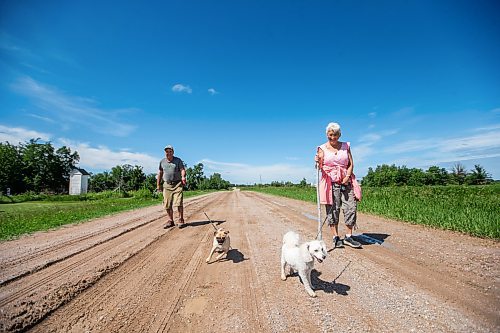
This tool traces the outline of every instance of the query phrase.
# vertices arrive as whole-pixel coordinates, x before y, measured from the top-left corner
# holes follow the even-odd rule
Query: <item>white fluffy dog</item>
[[[316,297],[316,294],[313,290],[311,284],[311,272],[314,266],[314,262],[315,258],[321,264],[326,257],[327,251],[324,241],[315,240],[299,245],[299,235],[293,231],[289,231],[284,235],[281,256],[281,280],[286,280],[285,268],[288,265],[292,271],[297,271],[308,294],[312,297]]]

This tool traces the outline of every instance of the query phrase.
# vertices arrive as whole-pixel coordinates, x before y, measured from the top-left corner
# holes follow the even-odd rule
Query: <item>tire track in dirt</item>
[[[210,210],[209,217],[223,216],[226,222],[220,226],[230,231],[231,243],[231,249],[226,258],[216,261],[214,256],[209,264],[203,263],[187,287],[185,296],[180,300],[177,310],[170,319],[171,325],[164,331],[177,332],[248,332],[252,331],[261,332],[267,332],[262,309],[258,308],[258,299],[262,298],[256,279],[252,258],[248,257],[249,249],[245,234],[247,226],[247,222],[242,214],[237,193],[233,193],[223,202],[219,201],[216,207]],[[210,235],[204,245],[203,260],[208,254],[212,244],[214,230],[210,227],[205,231]]]
[[[171,230],[164,231],[161,226],[165,221],[154,219],[149,223],[145,223],[134,229],[134,232],[122,233],[119,237],[114,237],[103,243],[89,247],[86,251],[70,256],[66,259],[26,276],[0,288],[0,330],[14,331],[31,326],[87,288],[131,257],[154,242],[163,235],[168,234]],[[193,206],[201,206],[197,200]],[[211,200],[207,197],[202,203]]]
[[[215,192],[196,204],[186,204],[186,219],[189,223],[185,228],[161,229],[162,221],[154,221],[117,238],[128,244],[104,251],[111,259],[103,263],[89,259],[86,263],[72,269],[59,280],[50,281],[48,289],[38,288],[33,294],[18,299],[27,302],[18,309],[29,311],[20,330],[30,327],[33,332],[79,332],[92,331],[115,332],[327,332],[337,331],[388,332],[416,331],[421,332],[495,332],[500,328],[499,317],[491,312],[498,307],[498,294],[495,283],[498,270],[492,263],[497,260],[498,244],[476,250],[477,244],[472,247],[459,244],[472,253],[472,259],[485,252],[489,256],[484,265],[493,269],[487,274],[467,273],[467,279],[461,276],[460,255],[451,257],[437,245],[420,246],[429,236],[440,237],[437,231],[395,222],[372,222],[372,218],[359,214],[363,230],[391,237],[383,242],[391,246],[366,245],[361,251],[349,248],[332,250],[323,264],[316,264],[312,279],[318,298],[309,298],[297,276],[291,276],[281,282],[279,266],[282,237],[287,230],[297,230],[303,241],[315,238],[318,223],[307,217],[317,213],[315,205],[294,200],[249,192]],[[213,229],[204,216],[203,211],[230,231],[232,250],[226,259],[208,264],[204,262],[212,243]],[[483,295],[481,287],[493,283],[493,288],[483,304],[492,308],[475,314],[461,295],[448,294],[455,285],[458,293]],[[77,293],[73,289],[79,280],[71,278],[71,273],[87,281],[95,271],[113,263],[118,263]],[[52,306],[42,295],[66,297],[65,305]],[[44,271],[50,271],[60,264],[54,265],[10,283],[6,287],[11,287]],[[488,281],[467,285],[469,277],[483,278]],[[461,240],[469,238],[442,231],[444,236]],[[43,308],[45,320],[35,318],[36,308]],[[330,247],[329,231],[324,230],[324,238]],[[15,302],[10,302],[1,310],[6,310]],[[7,311],[7,321],[15,311]],[[71,258],[60,262],[71,265]],[[95,247],[87,252],[98,254]],[[407,241],[407,235],[411,235],[414,242]],[[462,286],[469,286],[470,290],[463,291]],[[153,242],[145,236],[157,238]],[[81,253],[72,258],[83,258]],[[32,295],[35,303],[29,303]],[[5,288],[0,288],[0,296]]]
[[[477,297],[483,294],[482,290],[468,288],[467,284],[454,276],[435,270],[438,265],[425,266],[412,262],[393,246],[366,245],[362,251],[348,248],[338,253],[338,249],[330,252],[331,255],[341,255],[340,259],[345,262],[348,255],[352,258],[348,261],[354,264],[348,270],[357,271],[360,276],[367,276],[363,270],[358,270],[359,266],[370,267],[369,271],[373,272],[366,280],[373,279],[375,274],[381,274],[381,284],[386,284],[384,280],[391,279],[392,285],[385,286],[389,290],[398,285],[400,289],[413,296],[411,302],[406,295],[400,300],[393,300],[393,303],[400,302],[404,304],[403,311],[410,309],[417,313],[421,313],[422,318],[429,318],[433,317],[425,309],[432,303],[438,304],[447,313],[453,324],[447,324],[453,326],[460,331],[484,331],[481,327],[467,318],[471,316],[471,310],[480,322],[488,322],[490,326],[500,327],[500,317],[497,312],[498,304],[498,298],[491,298]],[[317,230],[317,222],[306,218],[302,209],[287,208],[282,202],[295,201],[257,193],[249,194],[255,200],[260,202],[284,220],[289,219],[302,236],[309,234],[312,240]],[[381,321],[376,319],[382,313],[373,313],[370,317],[370,327],[378,327],[373,324]],[[359,307],[359,313],[366,315],[373,311],[360,302]],[[431,328],[435,329],[440,327],[446,331],[446,325],[439,323],[430,323]],[[328,245],[331,245],[329,231],[323,231],[324,238]],[[307,213],[312,216],[314,207],[310,204]],[[412,309],[416,303],[421,305],[421,311]],[[387,331],[388,327],[381,325],[377,330]],[[372,300],[365,299],[365,303],[374,304]],[[416,298],[415,287],[420,291],[417,292],[420,297]],[[295,200],[302,208],[306,205]],[[396,309],[387,309],[393,313]],[[391,277],[398,276],[397,280]],[[382,266],[384,271],[379,271]],[[415,323],[416,327],[421,324]]]
[[[108,221],[116,221],[117,218],[125,213],[117,213],[107,217],[94,219],[83,224],[77,224],[66,226],[53,232],[53,236],[42,238],[50,232],[39,232],[38,235],[37,248],[33,248],[28,240],[34,235],[10,242],[7,249],[6,243],[0,243],[0,287],[29,274],[34,273],[55,263],[65,260],[72,256],[83,252],[95,246],[106,242],[162,217],[166,216],[164,210],[158,206],[141,209],[133,212],[131,216],[127,216],[118,222],[108,223]],[[200,201],[206,200],[205,196],[190,199],[190,204],[194,204]],[[85,229],[89,231],[71,233],[70,229]],[[152,215],[149,219],[144,220],[144,215]],[[58,242],[54,243],[54,238],[59,238]],[[98,226],[91,229],[92,224]],[[12,247],[16,251],[9,251]],[[57,237],[58,232],[62,237]]]
[[[197,249],[207,235],[196,235],[188,226],[182,229],[174,228],[144,249],[94,285],[48,318],[43,322],[35,327],[34,332],[57,331],[61,325],[65,331],[74,330],[88,330],[111,331],[124,330],[130,332],[142,331],[148,328],[151,332],[153,327],[161,328],[165,318],[169,318],[176,307],[183,290],[182,286],[199,265],[196,253],[201,251]],[[191,219],[190,211],[204,210],[216,198],[212,197],[196,205],[186,205],[187,213],[185,217],[187,221]],[[185,235],[186,230],[190,236],[179,247],[179,237]],[[162,304],[165,299],[169,299],[168,304]],[[160,231],[162,226],[156,226]]]
[[[124,234],[132,231],[144,225],[153,222],[163,216],[145,220],[137,218],[123,225],[120,225],[119,231],[112,233],[118,229],[118,226],[113,227],[85,236],[80,237],[61,244],[53,249],[48,248],[37,252],[22,256],[3,265],[0,268],[6,276],[0,283],[0,287],[27,275],[34,273],[49,266],[70,258],[75,255],[82,253],[94,247],[105,243]],[[43,265],[35,265],[31,268],[19,271],[19,264],[25,262],[35,259],[39,262],[43,255],[47,257]],[[55,251],[64,254],[59,257],[54,258]],[[79,249],[73,249],[85,242],[86,246]],[[94,239],[99,237],[101,239]],[[25,265],[21,267],[27,267]]]

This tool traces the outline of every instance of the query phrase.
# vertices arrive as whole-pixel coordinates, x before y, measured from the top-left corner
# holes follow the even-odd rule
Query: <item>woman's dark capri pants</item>
[[[356,224],[357,202],[354,195],[354,191],[351,184],[345,185],[336,184],[332,184],[333,205],[326,205],[327,219],[330,226],[334,225],[338,225],[340,217],[340,208],[342,207],[345,223],[347,226],[354,227]]]

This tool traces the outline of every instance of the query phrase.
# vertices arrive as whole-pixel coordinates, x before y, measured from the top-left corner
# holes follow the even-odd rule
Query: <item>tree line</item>
[[[449,173],[445,168],[441,168],[437,166],[431,166],[426,171],[416,168],[409,168],[405,166],[385,165],[377,166],[375,170],[370,167],[366,176],[362,180],[362,185],[373,187],[400,186],[449,185],[483,185],[493,182],[490,174],[480,165],[476,164],[472,170],[467,171],[461,163],[456,163]]]
[[[38,139],[32,139],[24,143],[13,145],[8,142],[0,143],[0,194],[19,194],[28,192],[41,193],[55,193],[59,194],[68,193],[70,173],[79,161],[80,157],[76,151],[72,152],[70,148],[64,146],[58,149],[54,148],[51,142],[40,143]],[[126,191],[133,191],[141,189],[147,189],[153,192],[156,188],[156,173],[146,175],[143,170],[143,166],[126,164],[115,166],[109,171],[91,174],[89,181],[89,192],[99,192],[111,190]],[[187,178],[187,190],[229,189],[231,183],[223,179],[219,173],[215,173],[208,177],[204,175],[202,162],[190,168],[186,168]]]
[[[0,192],[4,193],[17,194],[24,193],[30,191],[37,193],[62,193],[68,191],[69,177],[70,172],[79,160],[79,156],[77,152],[71,152],[70,148],[64,146],[56,150],[50,142],[44,143],[39,143],[37,139],[32,139],[25,143],[21,143],[17,146],[9,143],[0,143]]]
[[[20,143],[16,146],[6,142],[0,144],[0,193],[18,194],[27,192],[42,193],[68,193],[69,179],[70,172],[79,161],[79,154],[64,146],[56,150],[50,142],[40,143],[38,139],[32,139],[24,143]],[[479,185],[491,183],[492,179],[490,174],[480,165],[475,165],[473,169],[468,172],[461,163],[456,163],[450,172],[443,168],[432,166],[425,171],[417,168],[409,168],[405,166],[385,165],[377,166],[375,170],[370,167],[367,174],[362,180],[362,185],[377,187],[406,185],[410,186],[462,184],[469,185]],[[145,175],[142,166],[125,164],[114,166],[111,170],[100,173],[92,174],[89,180],[89,192],[99,192],[111,190],[130,191],[145,189],[152,191],[156,190],[156,173]],[[186,167],[187,185],[187,190],[229,189],[232,185],[229,181],[224,180],[220,173],[215,173],[208,177],[204,175],[203,164],[199,163],[191,167]],[[304,178],[298,185],[287,182],[272,182],[270,186],[307,186]]]
[[[89,182],[89,191],[94,192],[98,192],[110,190],[131,191],[142,189],[146,189],[152,191],[156,190],[156,180],[157,174],[153,173],[147,175],[143,172],[143,168],[137,165],[133,166],[128,164],[113,167],[110,172],[107,171],[91,175]],[[231,188],[231,183],[223,179],[219,173],[214,173],[208,178],[204,175],[202,162],[192,167],[186,168],[186,175],[187,181],[186,190],[205,190],[214,189],[218,190]]]

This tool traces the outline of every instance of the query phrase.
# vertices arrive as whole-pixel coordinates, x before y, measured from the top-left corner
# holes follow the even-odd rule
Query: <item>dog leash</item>
[[[318,233],[316,237],[317,240],[322,240],[322,229],[328,217],[331,213],[333,209],[334,205],[332,204],[323,221],[319,226],[318,229]]]
[[[204,211],[204,214],[210,222],[214,229],[217,230],[217,229],[212,221]]]

